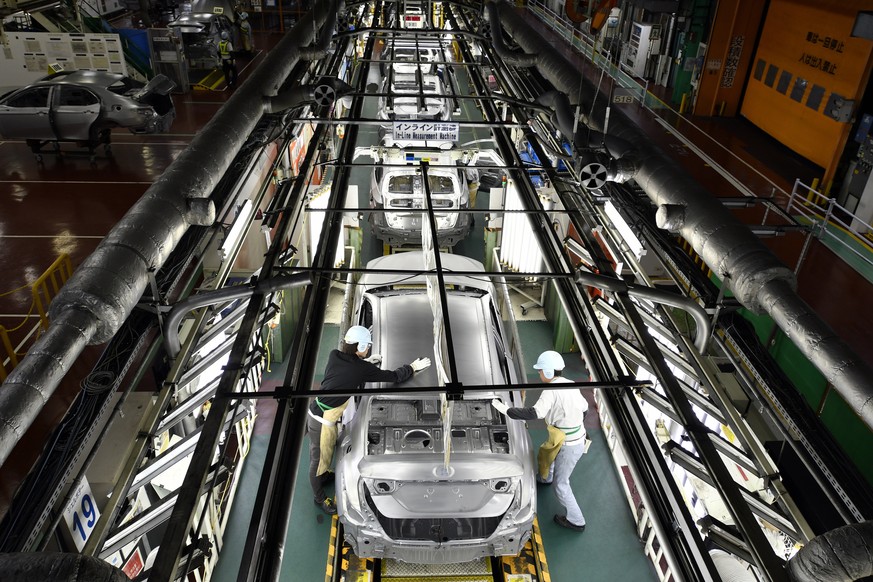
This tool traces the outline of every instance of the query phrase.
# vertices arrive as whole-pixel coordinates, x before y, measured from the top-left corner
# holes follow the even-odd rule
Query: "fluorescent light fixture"
[[[235,219],[225,238],[220,247],[222,260],[226,260],[230,252],[235,248],[237,248],[242,239],[248,231],[249,221],[253,208],[251,199],[246,199],[238,211]]]
[[[639,260],[644,253],[644,247],[615,207],[609,199],[604,206],[605,211],[613,226],[621,236],[634,256]]]
[[[527,215],[519,212],[504,214],[500,252],[502,261],[509,268],[518,272],[538,272],[542,270],[543,261],[541,251],[531,228]],[[513,181],[509,180],[506,185],[505,210],[524,210]]]
[[[327,221],[329,214],[326,212],[317,212],[317,210],[323,211],[327,209],[327,205],[330,197],[330,187],[322,186],[314,186],[315,190],[312,197],[309,202],[309,208],[313,211],[306,214],[309,222],[310,242],[310,261],[313,261],[321,235],[322,230]],[[334,266],[336,267],[342,264],[344,260],[344,247],[342,238],[344,230],[343,228],[340,232],[334,259]]]

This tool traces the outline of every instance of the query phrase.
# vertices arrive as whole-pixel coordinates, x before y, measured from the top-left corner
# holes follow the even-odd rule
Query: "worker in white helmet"
[[[239,31],[239,37],[242,48],[242,52],[247,56],[251,54],[253,50],[253,33],[251,24],[248,18],[248,12],[241,12],[237,24]]]
[[[352,390],[368,382],[390,382],[401,383],[411,378],[417,372],[427,368],[432,364],[429,358],[419,358],[394,370],[383,370],[378,366],[382,359],[378,354],[367,357],[372,341],[370,330],[361,326],[353,326],[345,333],[341,349],[330,352],[320,390],[327,392]],[[324,487],[334,476],[329,470],[337,437],[337,425],[349,401],[349,396],[331,396],[327,395],[317,397],[309,404],[307,430],[310,440],[310,458],[309,477],[315,504],[331,515],[337,512],[334,500],[326,496]]]
[[[589,404],[579,389],[552,390],[547,388],[543,390],[537,402],[531,408],[510,408],[499,399],[492,400],[493,407],[511,419],[522,420],[544,419],[548,428],[549,438],[540,448],[538,455],[538,469],[537,481],[544,484],[554,483],[556,497],[566,510],[566,515],[555,514],[554,521],[563,527],[580,532],[585,530],[586,521],[570,486],[569,480],[571,474],[586,448],[586,433],[583,422]],[[565,364],[562,356],[554,351],[544,351],[532,368],[538,370],[542,383],[572,383],[561,375]]]
[[[228,87],[235,87],[237,80],[237,73],[234,55],[234,47],[231,41],[228,31],[224,30],[220,32],[220,39],[218,47],[223,73]]]

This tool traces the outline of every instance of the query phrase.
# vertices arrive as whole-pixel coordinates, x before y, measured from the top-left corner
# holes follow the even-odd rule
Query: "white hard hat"
[[[541,370],[547,379],[553,379],[555,370],[562,370],[565,366],[564,360],[558,352],[549,350],[541,353],[537,361],[533,366],[534,369]]]
[[[247,19],[248,18],[248,14],[247,12],[243,12],[240,14],[240,18],[243,20]]]
[[[226,40],[229,38],[228,32],[226,31],[221,31],[220,35],[221,39]]]
[[[347,331],[344,337],[344,342],[350,344],[357,343],[357,352],[364,352],[372,342],[371,334],[368,329],[362,326],[352,326]]]

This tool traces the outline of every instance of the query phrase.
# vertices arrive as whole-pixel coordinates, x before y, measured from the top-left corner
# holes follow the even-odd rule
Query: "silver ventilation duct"
[[[490,2],[485,4],[485,13],[491,28],[493,46],[498,55],[508,64],[523,67],[530,67],[536,65],[539,57],[535,54],[527,54],[522,51],[511,51],[506,45],[503,38],[500,23],[500,17],[493,3]]]
[[[873,576],[873,522],[868,521],[858,524],[853,524],[840,527],[815,537],[796,553],[787,564],[787,571],[792,582],[847,582],[864,579]]]
[[[86,345],[106,342],[114,335],[136,305],[148,284],[150,272],[160,268],[190,225],[212,225],[216,213],[208,197],[264,113],[265,97],[276,94],[300,58],[300,47],[314,41],[315,30],[337,14],[338,0],[320,0],[277,45],[248,79],[195,137],[191,143],[143,195],[77,270],[51,304],[49,314],[52,324],[0,388],[0,466],[4,462]]]
[[[744,306],[757,313],[767,312],[786,334],[821,372],[868,426],[873,430],[873,370],[846,346],[809,306],[796,295],[796,282],[793,272],[778,260],[760,240],[710,193],[686,173],[646,137],[644,133],[620,111],[612,109],[608,133],[636,146],[632,155],[637,164],[634,179],[656,205],[666,207],[663,213],[706,263],[731,290]],[[606,103],[592,84],[580,76],[580,72],[532,28],[512,5],[501,2],[489,5],[490,14],[498,13],[499,18],[491,19],[506,30],[519,46],[536,58],[536,68],[557,89],[565,93],[573,104],[581,103],[584,112],[592,112],[584,122],[595,131],[602,131],[605,125]],[[686,211],[680,220],[676,207],[683,207]],[[491,32],[496,39],[502,33],[499,27]]]

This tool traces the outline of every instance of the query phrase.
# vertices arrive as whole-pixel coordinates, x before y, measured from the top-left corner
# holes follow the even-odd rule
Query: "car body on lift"
[[[460,382],[465,385],[493,385],[495,390],[470,392],[451,403],[452,417],[449,433],[444,432],[439,395],[415,390],[438,385],[435,365],[402,384],[410,393],[364,396],[356,399],[353,417],[339,437],[336,478],[338,514],[348,542],[359,557],[391,558],[414,563],[457,563],[495,555],[517,555],[530,536],[536,504],[532,443],[523,423],[509,422],[489,404],[494,397],[521,407],[521,394],[509,388],[521,377],[518,360],[509,351],[493,285],[484,277],[452,275],[450,271],[485,272],[482,264],[465,256],[441,253],[454,352]],[[355,324],[372,328],[373,352],[382,354],[384,368],[394,368],[421,356],[434,357],[433,319],[423,275],[373,273],[363,275],[357,286]],[[424,263],[422,252],[407,252],[374,259],[367,269],[422,271]],[[443,465],[447,433],[451,442],[449,470]]]
[[[227,32],[235,48],[239,48],[236,41],[233,6],[229,0],[195,0],[191,6],[191,11],[183,13],[175,20],[169,23],[168,27],[181,37],[184,52],[190,68],[199,70],[221,68],[221,62],[218,48],[222,32]]]
[[[428,159],[428,184],[435,213],[438,247],[444,248],[453,246],[469,234],[472,224],[470,213],[463,211],[469,207],[470,199],[467,169],[452,151],[385,148],[381,151],[371,177],[370,198],[370,207],[387,212],[370,212],[369,219],[375,235],[385,243],[395,247],[420,246],[422,241],[422,225],[427,207],[424,182],[421,174],[420,163],[422,159]]]
[[[159,133],[168,131],[175,117],[175,110],[170,93],[176,85],[167,77],[159,74],[146,85],[117,73],[84,70],[57,73],[0,97],[0,135],[8,139],[24,139],[30,142],[60,142],[64,141],[96,143],[102,134],[114,127],[124,127],[135,133]]]

